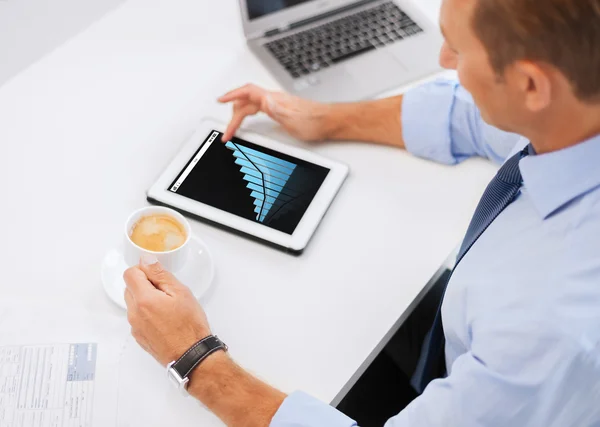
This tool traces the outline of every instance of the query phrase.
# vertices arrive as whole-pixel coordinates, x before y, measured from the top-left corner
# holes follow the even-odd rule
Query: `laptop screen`
[[[247,0],[248,12],[249,19],[252,20],[284,9],[290,7],[311,1],[312,0]]]

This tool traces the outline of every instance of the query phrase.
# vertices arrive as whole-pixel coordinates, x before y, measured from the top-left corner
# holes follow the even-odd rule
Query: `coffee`
[[[187,240],[186,228],[177,220],[169,215],[161,214],[142,216],[134,225],[131,230],[130,237],[133,243],[146,250],[156,252],[164,252],[173,250],[182,246]]]

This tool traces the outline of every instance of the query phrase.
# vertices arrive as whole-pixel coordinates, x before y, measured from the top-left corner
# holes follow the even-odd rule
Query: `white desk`
[[[24,69],[74,36],[115,8],[126,0],[53,0],[49,2],[45,0],[0,0],[0,58],[0,86]]]
[[[246,50],[240,28],[235,0],[130,0],[121,7],[0,88],[0,169],[2,238],[0,288],[3,303],[15,308],[41,306],[58,313],[74,305],[101,319],[121,318],[123,338],[129,330],[124,314],[105,297],[99,279],[100,262],[106,250],[119,241],[123,224],[129,212],[146,204],[144,192],[187,137],[200,117],[207,114],[227,121],[231,109],[215,104],[215,96],[248,80],[271,88],[277,85]],[[351,165],[350,176],[303,256],[294,257],[195,221],[193,230],[212,247],[218,273],[213,287],[203,302],[215,332],[227,342],[236,361],[284,391],[304,390],[325,401],[332,402],[414,300],[460,240],[483,189],[494,172],[494,167],[476,159],[453,169],[414,158],[399,150],[353,143],[314,146],[315,151]],[[166,384],[159,368],[135,351],[127,355],[134,366],[148,366],[142,394],[149,400],[141,406],[138,420],[125,425],[166,425],[169,410],[156,410]],[[184,425],[219,425],[216,419],[198,406],[172,399],[174,412],[178,404],[187,407],[179,415]],[[253,129],[295,143],[262,117],[248,123]],[[422,3],[433,20],[437,13],[437,0]],[[0,315],[0,332],[9,327]],[[43,319],[29,318],[32,327]],[[305,343],[322,350],[308,351]],[[51,333],[37,341],[53,340]]]

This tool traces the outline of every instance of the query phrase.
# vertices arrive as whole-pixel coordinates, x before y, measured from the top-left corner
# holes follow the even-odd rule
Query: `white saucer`
[[[214,264],[211,253],[205,243],[193,235],[189,243],[191,245],[189,258],[184,268],[176,274],[177,278],[184,284],[190,288],[197,299],[201,298],[203,294],[207,291],[212,283],[214,276]],[[119,306],[126,310],[124,298],[125,284],[123,278],[123,274],[128,267],[124,260],[122,245],[107,252],[102,262],[101,275],[103,287],[109,298]]]

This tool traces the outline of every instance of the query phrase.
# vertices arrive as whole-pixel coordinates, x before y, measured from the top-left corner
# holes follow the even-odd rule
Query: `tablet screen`
[[[226,143],[221,142],[222,132],[211,131],[194,155],[169,187],[169,191],[291,235],[294,231],[329,173],[329,169],[252,143],[235,137]]]

